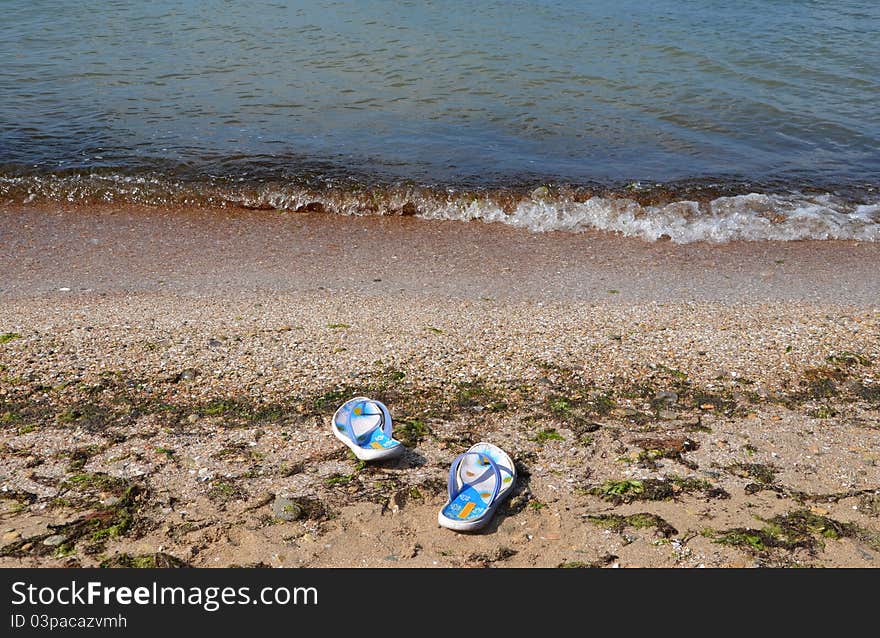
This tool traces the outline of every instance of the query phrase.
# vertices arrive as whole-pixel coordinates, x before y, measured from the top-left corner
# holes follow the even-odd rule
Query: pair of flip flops
[[[438,525],[458,531],[472,531],[484,527],[491,519],[499,504],[511,494],[517,477],[514,463],[507,453],[491,443],[481,442],[473,446],[454,460],[449,471],[447,501],[438,514]],[[404,446],[392,437],[392,419],[387,407],[380,402],[364,397],[357,397],[344,403],[333,416],[332,433],[354,452],[358,459],[369,461],[389,459],[402,454]]]

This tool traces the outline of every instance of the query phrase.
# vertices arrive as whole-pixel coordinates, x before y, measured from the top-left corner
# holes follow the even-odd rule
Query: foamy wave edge
[[[0,176],[0,203],[27,204],[46,200],[83,204],[132,204],[173,207],[269,209],[302,212],[326,212],[347,215],[405,215],[428,219],[501,223],[535,232],[601,230],[652,241],[667,239],[676,243],[750,241],[835,240],[880,241],[880,201],[854,201],[831,193],[807,194],[796,192],[781,194],[752,193],[694,200],[680,199],[653,204],[644,203],[644,191],[628,196],[626,192],[594,194],[579,188],[549,188],[544,186],[530,190],[459,191],[454,189],[404,186],[314,188],[273,182],[254,186],[226,182],[196,183],[171,180],[160,177],[88,174],[68,176]]]
[[[708,202],[680,201],[657,205],[643,205],[626,198],[593,197],[584,202],[566,201],[523,201],[510,213],[493,206],[473,204],[463,208],[433,211],[422,216],[437,219],[481,219],[488,222],[500,222],[536,232],[602,230],[650,241],[668,239],[676,243],[750,241],[839,240],[874,241],[880,239],[880,204],[844,204],[828,194],[805,199],[795,197],[752,193],[744,195],[717,198]]]

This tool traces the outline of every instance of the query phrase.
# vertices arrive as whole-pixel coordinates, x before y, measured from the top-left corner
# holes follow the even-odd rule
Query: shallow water
[[[880,174],[880,39],[880,4],[870,1],[751,0],[737,3],[687,0],[409,2],[385,0],[319,0],[306,3],[205,1],[195,2],[78,2],[6,0],[2,5],[5,36],[0,45],[0,197],[16,202],[36,198],[192,203],[238,202],[285,207],[319,200],[328,209],[357,214],[394,211],[380,202],[401,197],[400,186],[432,186],[431,195],[411,198],[417,213],[429,217],[497,219],[536,230],[603,227],[649,238],[668,235],[681,242],[696,239],[838,237],[877,239]],[[712,195],[666,197],[661,207],[639,206],[637,223],[623,222],[616,203],[594,198],[592,207],[573,206],[564,194],[521,199],[496,213],[490,204],[476,210],[456,193],[505,188],[520,194],[544,183],[610,188],[624,198],[631,183],[640,192],[658,183],[707,185]],[[339,191],[366,190],[381,204],[362,207],[360,196],[339,201]],[[735,216],[727,198],[713,206],[681,207],[680,202],[716,199],[737,196]]]

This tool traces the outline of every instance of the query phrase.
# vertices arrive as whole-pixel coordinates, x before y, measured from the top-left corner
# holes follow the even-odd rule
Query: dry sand
[[[675,566],[784,565],[871,566],[880,564],[880,367],[879,245],[817,242],[676,246],[598,235],[535,234],[485,224],[241,211],[179,211],[17,207],[0,210],[0,534],[0,565],[391,566]],[[466,536],[436,527],[448,466],[456,454],[480,439],[495,442],[515,457],[521,475],[516,493],[485,532]],[[329,432],[329,419],[338,404],[358,392],[385,400],[410,451],[397,463],[359,465]]]

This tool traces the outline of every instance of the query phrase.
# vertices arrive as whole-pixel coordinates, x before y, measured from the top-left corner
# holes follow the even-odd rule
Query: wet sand
[[[875,565],[880,558],[880,282],[880,245],[838,241],[674,246],[596,234],[532,234],[497,225],[254,211],[178,211],[59,207],[0,208],[0,456],[1,565],[188,564],[197,565],[578,566]],[[516,459],[521,476],[515,495],[484,534],[461,535],[436,527],[448,464],[456,454],[482,438],[498,443]],[[410,450],[399,462],[373,467],[356,463],[329,433],[329,417],[339,402],[361,391],[386,401]]]
[[[870,304],[880,298],[875,266],[880,265],[880,243],[837,241],[701,243],[678,245],[668,242],[649,243],[602,233],[530,233],[498,224],[434,221],[405,217],[348,217],[328,214],[235,210],[167,210],[108,207],[0,208],[0,291],[7,298],[52,293],[65,286],[73,292],[121,293],[166,292],[196,295],[253,291],[292,292],[346,289],[371,294],[417,293],[447,297],[612,302],[661,302],[714,301],[722,303],[793,300]]]

